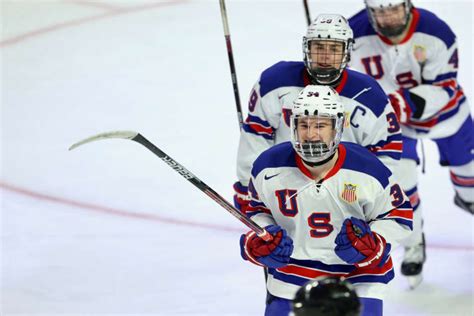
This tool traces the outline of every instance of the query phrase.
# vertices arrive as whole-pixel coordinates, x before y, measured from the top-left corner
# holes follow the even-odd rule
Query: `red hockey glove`
[[[244,260],[247,260],[257,265],[270,267],[271,268],[279,268],[287,265],[290,259],[290,256],[293,250],[293,240],[287,235],[286,231],[279,226],[271,225],[266,228],[267,231],[274,236],[273,240],[269,242],[265,242],[264,240],[257,236],[255,232],[251,231],[246,234],[241,236],[240,241],[241,255]]]
[[[416,107],[412,101],[408,90],[402,88],[392,93],[388,94],[389,99],[392,106],[398,119],[399,119],[400,123],[407,123],[410,119],[412,117],[412,113],[415,111]]]
[[[336,245],[335,251],[338,256],[347,263],[354,264],[358,267],[378,266],[380,267],[388,260],[391,247],[391,245],[386,243],[385,239],[380,235],[374,232],[372,232],[369,226],[365,221],[352,217],[350,219],[346,219],[343,224],[341,230],[335,239]]]

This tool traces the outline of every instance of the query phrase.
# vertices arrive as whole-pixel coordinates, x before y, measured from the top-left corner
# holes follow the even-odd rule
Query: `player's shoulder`
[[[384,189],[389,183],[389,179],[392,173],[376,156],[367,149],[358,144],[354,143],[346,142],[341,142],[341,144],[345,150],[345,158],[343,164],[341,168],[344,169],[351,170],[365,174],[377,180]]]
[[[378,117],[383,113],[388,102],[387,96],[386,94],[378,82],[372,77],[366,74],[347,68],[346,69],[347,79],[340,93],[341,96],[352,99],[354,96],[358,95],[355,100],[369,109]]]
[[[360,37],[371,35],[376,35],[376,33],[369,21],[369,18],[366,9],[362,9],[362,10],[355,14],[354,16],[350,17],[348,21],[350,26],[353,31],[354,36],[354,40]]]
[[[260,94],[262,97],[269,92],[281,87],[290,86],[299,86],[303,87],[304,85],[303,77],[302,73],[305,68],[304,62],[288,61],[280,61],[263,71],[260,78]]]
[[[255,177],[263,170],[268,168],[291,167],[296,167],[295,152],[292,145],[290,141],[284,142],[271,147],[260,154],[258,158],[254,162],[252,170],[252,176]]]
[[[455,42],[456,37],[454,33],[451,29],[448,24],[431,11],[425,9],[419,8],[414,8],[414,14],[418,15],[418,23],[415,32],[427,34],[435,37],[443,41],[448,48]]]

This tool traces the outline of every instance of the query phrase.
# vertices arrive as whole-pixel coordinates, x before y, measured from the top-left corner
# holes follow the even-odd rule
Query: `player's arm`
[[[387,242],[394,246],[398,245],[401,241],[409,236],[413,228],[413,210],[409,200],[399,184],[393,181],[393,176],[391,176],[388,185],[376,195],[373,202],[366,205],[366,217],[370,224],[371,229],[384,236]]]
[[[247,206],[250,200],[248,196],[248,186],[250,177],[250,173],[253,163],[260,153],[272,146],[274,143],[274,135],[279,116],[271,105],[272,101],[272,95],[268,94],[262,98],[260,94],[260,85],[258,81],[254,86],[250,94],[248,105],[248,115],[244,123],[240,136],[237,158],[237,174],[238,180],[234,185],[234,203],[237,208],[244,210]]]
[[[402,152],[403,145],[400,125],[396,115],[390,103],[387,98],[383,113],[377,117],[365,115],[371,121],[367,121],[364,125],[364,139],[362,140],[362,144],[373,153],[392,171],[397,168]]]
[[[352,217],[345,220],[341,229],[336,238],[336,245],[335,252],[344,261],[355,265],[360,268],[370,267],[369,268],[384,266],[388,261],[391,249],[407,237],[412,229],[413,210],[408,199],[398,184],[389,182],[385,189],[379,185],[373,186],[374,190],[374,199],[364,205],[365,218],[358,218]]]
[[[464,96],[463,92],[457,82],[458,56],[458,49],[455,40],[452,45],[448,48],[445,43],[437,42],[433,45],[434,52],[430,55],[422,65],[422,76],[423,80],[422,84],[412,88],[402,88],[390,94],[391,101],[401,122],[410,126],[429,128],[435,125],[442,117],[445,114],[456,109],[459,105]]]

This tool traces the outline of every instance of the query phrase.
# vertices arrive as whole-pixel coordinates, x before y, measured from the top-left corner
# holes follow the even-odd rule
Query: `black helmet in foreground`
[[[318,316],[322,315],[341,316],[360,316],[361,304],[352,284],[342,278],[336,277],[321,277],[316,279],[309,281],[298,290],[293,301],[292,307],[295,316]]]

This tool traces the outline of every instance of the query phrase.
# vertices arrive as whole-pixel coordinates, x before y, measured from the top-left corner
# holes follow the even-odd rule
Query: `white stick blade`
[[[69,147],[69,150],[72,150],[84,144],[92,142],[99,140],[115,138],[124,139],[133,139],[139,133],[132,131],[114,131],[110,132],[106,132],[95,135],[82,140],[75,143]]]

